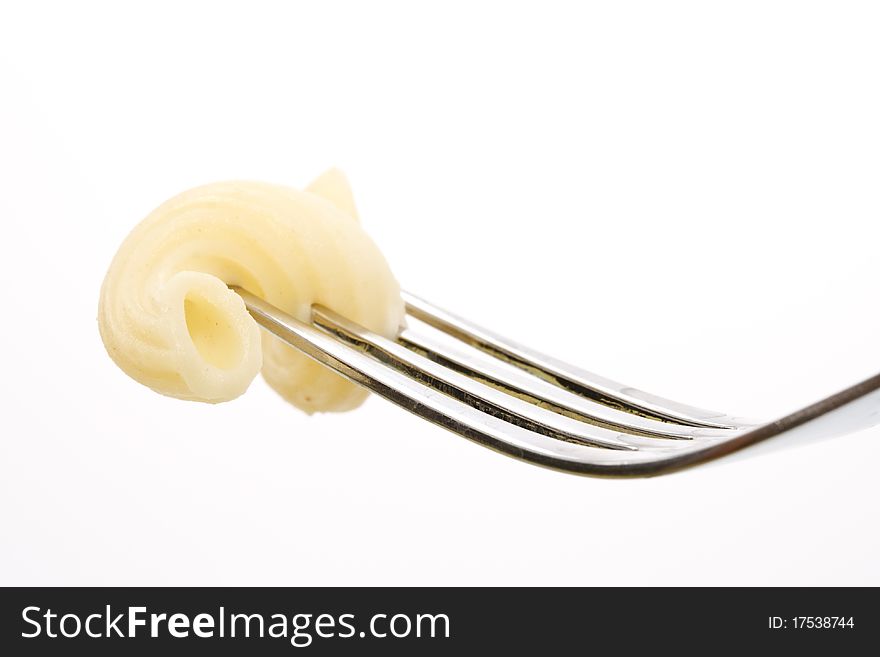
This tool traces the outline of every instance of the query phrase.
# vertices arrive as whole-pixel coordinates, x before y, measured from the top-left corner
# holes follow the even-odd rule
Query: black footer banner
[[[862,654],[879,640],[877,589],[801,588],[670,589],[426,588],[7,588],[0,591],[0,655],[49,655],[81,650],[90,655],[185,654],[343,654],[368,650],[391,654],[447,654],[460,649],[491,649],[554,654],[563,650],[652,649],[676,650],[676,654],[702,653],[719,648],[751,650],[793,649],[832,650],[837,654]]]

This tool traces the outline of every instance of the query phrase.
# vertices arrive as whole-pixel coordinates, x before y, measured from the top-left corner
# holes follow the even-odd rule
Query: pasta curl
[[[100,332],[109,356],[132,378],[166,396],[217,403],[242,395],[261,368],[266,381],[288,401],[307,412],[348,410],[359,406],[367,392],[258,328],[239,296],[226,287],[236,284],[301,320],[309,321],[311,304],[319,303],[385,337],[394,337],[404,314],[399,286],[380,251],[359,224],[349,185],[339,170],[331,169],[302,191],[276,185],[252,182],[228,182],[211,184],[189,190],[165,202],[140,223],[124,241],[109,267],[101,291],[98,318]]]

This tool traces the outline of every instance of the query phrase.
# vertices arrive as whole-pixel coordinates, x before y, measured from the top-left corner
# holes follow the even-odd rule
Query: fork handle
[[[752,447],[737,450],[720,461],[727,462],[736,457],[748,457],[793,447],[806,445],[860,431],[880,424],[880,373],[853,386],[773,422],[768,423],[748,432],[735,442],[743,441]]]

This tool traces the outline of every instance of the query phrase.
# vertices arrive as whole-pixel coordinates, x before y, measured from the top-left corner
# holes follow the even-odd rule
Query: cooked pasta
[[[111,263],[101,290],[98,319],[101,336],[111,358],[132,378],[166,396],[217,403],[241,396],[261,368],[266,381],[287,400],[307,412],[349,410],[361,404],[367,392],[259,329],[239,297],[226,286],[239,285],[305,322],[316,302],[388,338],[396,334],[404,312],[399,287],[382,254],[360,226],[347,180],[336,170],[330,170],[302,191],[276,185],[252,182],[223,182],[195,188],[166,201],[138,225],[125,240]]]

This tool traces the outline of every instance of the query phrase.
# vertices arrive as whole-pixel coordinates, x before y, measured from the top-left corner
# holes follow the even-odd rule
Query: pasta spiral
[[[165,202],[137,226],[124,241],[109,267],[101,291],[98,320],[101,337],[110,356],[129,376],[160,393],[183,399],[211,402],[228,401],[242,394],[261,368],[266,381],[288,401],[307,412],[349,410],[361,404],[367,392],[258,328],[239,297],[226,286],[239,285],[301,320],[309,321],[311,304],[319,303],[386,337],[395,336],[404,315],[399,286],[380,251],[359,224],[348,183],[340,172],[332,168],[303,191],[257,182],[220,182],[189,190]]]

